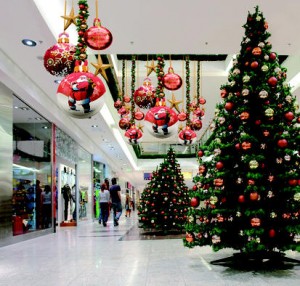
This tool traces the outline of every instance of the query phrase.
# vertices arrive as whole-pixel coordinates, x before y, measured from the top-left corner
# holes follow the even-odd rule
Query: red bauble
[[[202,105],[206,103],[206,100],[205,99],[201,97],[199,100],[199,104],[203,104]]]
[[[122,106],[118,109],[118,113],[122,116],[128,114],[129,114],[129,110],[124,107],[126,106]]]
[[[226,90],[224,89],[222,89],[220,93],[221,97],[222,98],[228,97],[227,96],[228,94]]]
[[[254,201],[258,200],[258,196],[259,197],[257,192],[251,192],[249,198],[250,196],[250,200]]]
[[[138,120],[143,120],[145,116],[143,112],[138,109],[136,112],[135,110],[134,117],[137,121]]]
[[[223,162],[220,162],[220,161],[216,163],[216,169],[221,170],[224,166]]]
[[[182,79],[181,78],[178,74],[174,73],[174,71],[172,67],[169,67],[168,72],[163,77],[162,82],[165,88],[169,90],[177,90],[181,87],[182,83]]]
[[[114,107],[117,109],[121,108],[123,105],[122,101],[119,99],[117,99],[114,103]]]
[[[62,33],[59,36],[58,43],[51,47],[45,52],[44,59],[44,66],[49,73],[55,76],[66,76],[72,73],[74,68],[75,62],[75,57],[74,57],[76,49],[74,45],[69,44],[69,35],[66,33]]]
[[[270,52],[269,59],[271,60],[275,60],[277,57],[276,53],[272,52],[271,54]]]
[[[298,184],[298,180],[296,179],[290,179],[288,182],[290,186],[297,186]]]
[[[257,61],[253,61],[255,62],[252,62],[250,66],[251,66],[252,69],[254,69],[258,68],[259,65]]]
[[[139,87],[134,93],[134,102],[141,108],[150,108],[154,106],[155,104],[155,89],[151,82],[151,79],[149,78],[145,78],[142,86]]]
[[[95,50],[103,50],[107,48],[111,45],[113,38],[111,32],[106,28],[101,26],[101,24],[100,19],[96,18],[94,20],[94,26],[90,27],[85,33],[84,35],[84,39],[88,47]]]
[[[83,72],[79,71],[71,74],[64,78],[60,84],[57,91],[57,96],[58,102],[63,111],[64,111],[69,115],[76,118],[88,118],[98,113],[101,107],[101,101],[97,100],[105,93],[106,90],[104,85],[100,78],[91,73],[87,72]],[[87,62],[85,62],[83,67],[78,65],[75,66],[75,70],[81,68],[87,69]]]
[[[277,85],[277,81],[278,81],[276,77],[271,77],[268,79],[268,83],[271,87],[275,87]]]
[[[199,206],[200,202],[198,198],[197,197],[193,197],[190,202],[190,205],[195,208]]]
[[[181,121],[185,121],[187,118],[187,114],[186,113],[182,111],[182,113],[181,111],[178,115],[178,120]]]
[[[281,148],[286,148],[288,145],[288,141],[285,139],[280,139],[279,141],[278,139],[277,146]]]
[[[256,227],[260,226],[261,222],[262,221],[258,218],[252,218],[251,221],[251,225],[252,227]]]
[[[294,118],[294,114],[292,112],[288,112],[284,114],[285,119],[289,121],[292,121]]]
[[[194,241],[194,236],[192,234],[188,233],[186,235],[186,241],[189,242],[189,243]]]
[[[269,232],[269,236],[270,238],[274,238],[276,234],[276,233],[274,229],[270,229]]]
[[[125,103],[129,103],[131,100],[130,96],[126,95],[123,97],[123,99]]]
[[[131,125],[130,121],[128,117],[124,117],[120,119],[119,124],[120,129],[125,130],[129,129],[131,126]]]
[[[198,157],[202,157],[204,154],[203,150],[199,150],[198,153]]]
[[[234,105],[232,102],[226,102],[224,107],[225,109],[225,110],[229,111],[233,109]]]
[[[134,125],[132,125],[125,133],[125,137],[129,138],[128,139],[128,143],[131,144],[137,144],[139,143],[141,138],[143,134],[142,134],[141,130]]]
[[[191,145],[195,143],[197,138],[197,136],[195,132],[188,126],[186,126],[183,130],[182,129],[178,135],[178,139],[180,143],[180,144],[187,145]]]
[[[192,188],[195,192],[197,190],[197,186],[195,185],[194,184]]]
[[[238,198],[238,202],[240,203],[244,203],[245,201],[245,196],[244,195],[240,195]]]
[[[198,131],[202,128],[202,121],[200,119],[196,118],[195,118],[191,120],[190,128],[193,130]]]

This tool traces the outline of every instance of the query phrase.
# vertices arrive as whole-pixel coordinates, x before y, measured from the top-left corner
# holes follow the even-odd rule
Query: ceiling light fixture
[[[40,121],[43,119],[40,117],[36,117],[35,120]]]
[[[22,42],[25,46],[33,47],[37,45],[38,44],[34,41],[29,39],[23,39]]]
[[[56,79],[55,78],[54,83],[59,84],[60,84],[62,80]]]
[[[95,128],[99,127],[97,126],[99,125],[93,125],[90,127]]]

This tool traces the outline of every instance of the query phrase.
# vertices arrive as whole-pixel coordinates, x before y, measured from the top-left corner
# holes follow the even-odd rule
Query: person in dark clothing
[[[116,178],[112,178],[111,181],[112,185],[109,190],[110,194],[111,204],[113,211],[114,226],[118,226],[119,224],[118,222],[120,217],[122,213],[121,194],[121,189],[117,182]]]

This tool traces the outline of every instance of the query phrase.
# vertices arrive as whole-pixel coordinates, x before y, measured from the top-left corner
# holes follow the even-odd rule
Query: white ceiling
[[[212,119],[215,105],[219,98],[220,85],[225,83],[227,79],[226,67],[230,57],[239,52],[248,11],[253,12],[255,5],[259,6],[269,24],[270,40],[273,46],[273,51],[279,54],[289,56],[283,64],[288,70],[288,80],[292,79],[300,70],[300,38],[298,34],[300,27],[299,17],[300,1],[290,0],[255,1],[249,0],[191,0],[187,1],[175,0],[128,0],[100,1],[98,12],[103,26],[109,29],[113,35],[113,44],[102,53],[110,54],[228,54],[227,61],[202,63],[202,95],[206,100],[206,114],[203,120],[204,130]],[[45,51],[57,41],[58,34],[62,32],[63,26],[64,0],[46,0],[11,0],[5,2],[0,22],[0,81],[49,120],[68,133],[83,147],[95,155],[95,158],[112,166],[116,175],[129,181],[138,188],[144,187],[143,171],[151,172],[162,160],[137,160],[131,146],[122,144],[118,134],[118,126],[119,116],[113,106],[112,97],[107,93],[101,99],[109,109],[116,123],[113,131],[112,126],[108,126],[100,113],[89,119],[74,119],[65,115],[58,106],[56,100],[57,84],[54,83],[54,78],[44,68],[42,59]],[[198,165],[196,159],[179,160],[183,171],[192,171],[195,175]],[[142,84],[143,77],[145,77],[145,62],[141,62],[138,69],[140,77],[137,81],[137,86]],[[95,1],[88,1],[90,8],[89,26],[96,16]],[[39,44],[33,48],[23,46],[21,40],[25,38],[36,40]],[[77,39],[75,26],[71,26],[68,30],[71,42],[75,44]],[[149,134],[146,128],[144,128],[145,141],[161,142]],[[175,72],[183,76],[182,64],[173,62]],[[77,12],[77,1],[68,0],[67,15],[73,3]],[[117,63],[116,72],[120,78],[121,63]],[[175,94],[177,99],[181,100],[182,90]],[[295,89],[295,94],[299,97],[299,89]],[[99,128],[91,128],[92,124],[97,124]],[[90,55],[91,61],[95,62],[94,57]],[[89,54],[96,54],[89,49]],[[166,92],[167,98],[172,95]],[[170,64],[166,60],[166,68]]]

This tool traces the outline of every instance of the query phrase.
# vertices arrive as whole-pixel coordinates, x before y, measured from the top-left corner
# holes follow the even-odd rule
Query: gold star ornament
[[[107,64],[103,64],[102,59],[100,55],[98,55],[97,62],[98,63],[91,63],[91,65],[95,67],[96,71],[95,69],[94,75],[97,76],[99,74],[101,74],[103,78],[107,81],[108,81],[108,79],[106,73],[106,69],[110,68],[113,65]]]
[[[170,108],[173,108],[174,107],[179,114],[180,112],[178,105],[183,101],[176,100],[175,96],[172,92],[172,99],[170,100],[168,100],[171,104]]]
[[[66,29],[72,24],[76,25],[76,20],[78,17],[78,15],[75,16],[74,9],[74,7],[72,7],[72,8],[69,15],[67,16],[68,15],[61,16],[64,20],[64,30],[68,30]]]
[[[144,133],[143,128],[145,126],[140,123],[138,123],[137,127],[140,131],[141,130],[142,133],[143,131]]]
[[[147,76],[149,76],[152,72],[156,70],[156,66],[154,62],[154,61],[153,59],[150,65],[147,64],[146,66],[147,68]]]

